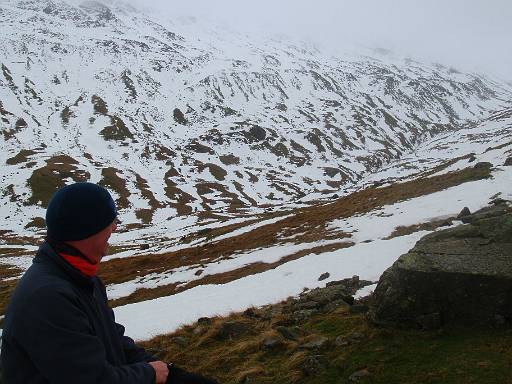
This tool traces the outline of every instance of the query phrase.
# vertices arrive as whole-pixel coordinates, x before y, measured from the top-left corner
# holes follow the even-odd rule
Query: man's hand
[[[198,374],[193,373],[185,371],[185,370],[180,368],[173,364],[169,365],[169,372],[167,384],[218,384],[217,381],[210,378],[204,377]]]
[[[167,364],[161,361],[155,361],[153,362],[149,362],[149,363],[153,368],[155,371],[156,375],[156,379],[155,383],[158,384],[164,384],[166,383],[169,372],[169,370]]]

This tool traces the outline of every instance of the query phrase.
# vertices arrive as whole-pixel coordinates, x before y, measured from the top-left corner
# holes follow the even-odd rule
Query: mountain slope
[[[113,189],[125,223],[152,224],[177,215],[197,213],[200,220],[220,214],[250,212],[259,207],[311,199],[355,183],[389,162],[412,152],[422,142],[438,134],[472,126],[509,103],[512,94],[511,87],[475,74],[458,73],[455,69],[392,58],[349,55],[337,57],[307,46],[280,40],[244,36],[221,28],[204,26],[193,20],[171,20],[119,3],[86,2],[76,5],[60,1],[8,0],[0,3],[1,40],[0,111],[2,118],[1,161],[8,165],[2,168],[2,216],[9,228],[19,232],[29,223],[36,231],[51,193],[66,181],[92,180]]]

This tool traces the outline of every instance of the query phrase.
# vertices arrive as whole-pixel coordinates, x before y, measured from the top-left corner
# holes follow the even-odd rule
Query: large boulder
[[[382,276],[375,291],[370,316],[373,321],[378,324],[415,327],[430,329],[446,325],[475,325],[492,326],[510,323],[512,319],[512,208],[506,202],[477,211],[469,216],[468,224],[430,234],[421,239],[407,254],[401,256]]]

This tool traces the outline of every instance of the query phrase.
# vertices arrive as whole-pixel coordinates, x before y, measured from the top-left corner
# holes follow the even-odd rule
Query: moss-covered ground
[[[160,358],[216,378],[222,383],[299,383],[318,384],[341,383],[381,383],[385,384],[416,383],[460,384],[465,383],[512,383],[512,329],[447,329],[431,331],[379,328],[369,323],[363,314],[352,314],[349,308],[342,308],[327,314],[319,314],[293,326],[300,336],[295,340],[285,339],[274,329],[289,320],[282,316],[268,320],[249,317],[243,314],[234,314],[226,318],[215,318],[209,325],[199,324],[184,327],[172,335],[160,336],[145,343],[146,347],[158,351]],[[238,321],[250,324],[250,332],[228,340],[219,338],[219,331],[225,321]],[[305,348],[304,343],[319,336],[328,338],[327,344],[317,349]],[[264,348],[264,340],[270,337],[280,340],[276,348]]]

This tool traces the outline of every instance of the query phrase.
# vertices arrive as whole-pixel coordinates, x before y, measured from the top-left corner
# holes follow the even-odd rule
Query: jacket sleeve
[[[109,307],[108,302],[105,285],[103,283],[100,278],[96,278],[96,282],[104,300],[104,304],[108,309],[111,318],[116,328],[117,334],[119,338],[127,360],[130,363],[144,362],[148,362],[157,361],[158,359],[151,355],[147,353],[145,349],[137,345],[134,340],[124,334],[125,332],[125,327],[122,325],[115,322],[115,315],[112,309]]]
[[[147,353],[145,349],[137,345],[134,340],[129,337],[124,335],[125,329],[121,324],[115,323],[121,343],[125,353],[126,358],[129,363],[143,362],[148,362],[157,361],[158,359],[151,355]],[[111,309],[113,317],[114,315]]]
[[[74,296],[62,290],[50,290],[44,289],[34,293],[30,299],[25,302],[22,310],[16,320],[16,340],[25,351],[41,374],[52,384],[67,384],[71,382],[77,384],[153,384],[155,380],[155,371],[146,361],[119,367],[113,366],[107,362],[105,351],[100,341],[95,335],[86,314],[76,302]]]

